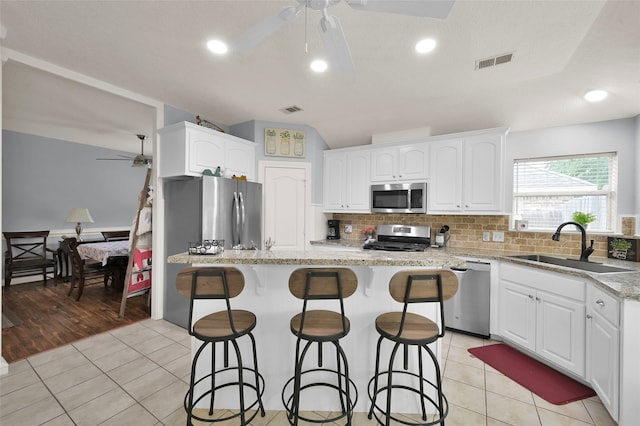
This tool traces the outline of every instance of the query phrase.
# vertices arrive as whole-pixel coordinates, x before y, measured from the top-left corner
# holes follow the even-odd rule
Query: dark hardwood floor
[[[46,288],[41,281],[10,286],[6,292],[3,287],[2,304],[3,311],[8,309],[22,322],[18,325],[2,329],[2,355],[7,362],[11,363],[41,352],[68,344],[86,337],[139,321],[150,317],[147,301],[147,294],[131,297],[126,301],[125,318],[118,316],[123,292],[104,287],[102,283],[86,286],[79,302],[75,300],[76,289],[71,297],[67,296],[69,282],[58,282],[56,287],[54,280],[48,280]]]

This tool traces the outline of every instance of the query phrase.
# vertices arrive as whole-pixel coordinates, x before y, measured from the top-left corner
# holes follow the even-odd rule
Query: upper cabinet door
[[[347,153],[334,153],[325,151],[324,156],[324,181],[323,185],[324,201],[324,207],[325,211],[341,211],[345,209],[346,197],[346,188],[345,184],[346,180],[347,158]]]
[[[426,180],[428,176],[429,154],[429,146],[425,143],[416,144],[399,147],[398,152],[398,180],[418,180],[422,181]]]
[[[387,182],[397,180],[397,157],[398,153],[396,148],[384,148],[382,149],[373,149],[371,152],[371,182]]]
[[[188,170],[195,175],[201,175],[204,169],[210,169],[213,173],[219,165],[224,170],[226,163],[225,151],[226,149],[225,140],[213,138],[208,132],[200,131],[196,129],[189,129],[187,132],[187,148],[189,161],[188,166]]]
[[[347,178],[346,183],[347,207],[349,211],[358,212],[369,212],[371,207],[370,204],[370,174],[369,170],[370,162],[370,153],[364,150],[360,151],[350,152],[347,157]]]
[[[225,177],[245,175],[249,181],[255,180],[256,171],[255,156],[256,143],[187,122],[181,122],[159,130],[158,157],[158,177],[201,176],[205,168],[215,172],[219,166]]]
[[[431,145],[431,155],[428,203],[429,211],[446,212],[457,212],[461,210],[462,198],[462,184],[463,162],[462,141],[456,140],[454,141],[436,142]]]
[[[464,209],[479,212],[504,212],[504,189],[503,138],[499,135],[485,135],[465,140],[464,156],[465,162],[463,195],[464,193]]]
[[[337,150],[324,152],[324,212],[344,212],[365,213],[370,212],[370,187],[369,174],[370,154],[368,150],[343,151]]]
[[[422,181],[426,180],[428,175],[429,151],[429,145],[425,143],[417,143],[413,144],[392,147],[371,149],[371,182],[415,181]]]
[[[503,213],[505,193],[504,182],[504,133],[489,133],[469,136],[462,139],[434,142],[431,146],[431,155],[428,204],[430,212],[448,213],[493,214]]]

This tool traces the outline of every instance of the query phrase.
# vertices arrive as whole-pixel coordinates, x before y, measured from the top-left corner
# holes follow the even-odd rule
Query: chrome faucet
[[[580,224],[572,221],[562,223],[556,230],[556,231],[552,237],[552,240],[556,241],[560,241],[560,233],[563,228],[567,225],[574,225],[581,233],[582,240],[581,241],[581,250],[580,261],[588,262],[588,258],[593,252],[594,239],[590,241],[590,247],[586,247],[586,231],[584,227]]]

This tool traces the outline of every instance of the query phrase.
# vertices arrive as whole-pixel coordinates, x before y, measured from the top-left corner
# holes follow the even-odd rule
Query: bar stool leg
[[[423,373],[423,369],[422,350],[421,346],[417,346],[417,351],[419,367],[419,371],[420,393],[421,397],[420,398],[422,413],[422,417],[423,421],[426,421],[427,417],[425,403],[423,394],[425,396],[424,389],[424,382],[422,378],[424,377]]]
[[[235,339],[231,341],[234,347],[236,353],[238,366],[238,373],[239,391],[240,409],[241,425],[246,425],[245,416],[244,391],[243,370],[242,358],[239,347]]]
[[[372,419],[377,397],[378,384],[379,372],[380,354],[381,344],[384,337],[379,337],[377,344],[376,356],[375,367],[375,372],[373,380],[374,380],[374,386],[372,396],[372,404],[368,415],[368,419]]]
[[[256,343],[253,334],[249,333],[249,336],[251,340],[252,346],[254,366],[255,379],[256,385],[256,392],[261,415],[263,417],[265,416],[265,412],[262,401],[261,395],[260,384],[257,353],[256,347]]]
[[[388,374],[387,393],[387,403],[385,417],[385,425],[390,426],[391,416],[391,404],[392,386],[393,366],[396,355],[401,343],[396,343],[393,348],[391,354],[389,364]]]

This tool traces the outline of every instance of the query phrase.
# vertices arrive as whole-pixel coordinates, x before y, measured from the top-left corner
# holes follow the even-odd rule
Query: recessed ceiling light
[[[226,54],[228,51],[228,46],[223,42],[219,40],[209,40],[207,43],[207,48],[212,52],[216,54]]]
[[[430,52],[434,49],[436,45],[436,41],[433,39],[422,39],[424,40],[420,40],[416,45],[415,48],[418,53],[426,53]]]
[[[327,70],[328,66],[327,62],[323,60],[315,60],[310,64],[310,68],[315,72],[324,72]]]
[[[598,102],[604,100],[608,95],[607,91],[601,90],[591,90],[584,95],[584,99],[588,101],[589,102]]]

